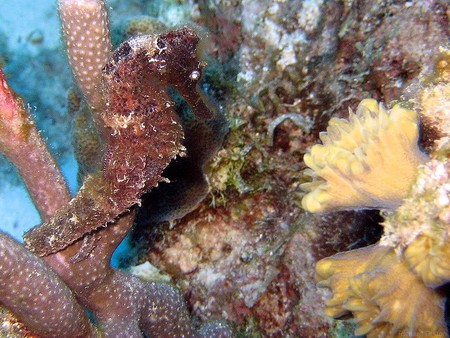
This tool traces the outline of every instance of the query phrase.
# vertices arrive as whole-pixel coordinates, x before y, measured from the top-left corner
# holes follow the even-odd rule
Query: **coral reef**
[[[385,219],[383,223],[384,235],[378,244],[354,251],[344,252],[319,261],[316,267],[319,286],[330,289],[333,295],[326,303],[326,314],[336,318],[352,314],[357,326],[354,334],[372,336],[447,337],[448,333],[444,318],[444,296],[438,287],[450,281],[450,268],[447,262],[450,252],[449,233],[450,229],[449,208],[449,142],[446,132],[448,112],[448,97],[441,95],[450,85],[443,72],[437,71],[433,82],[418,92],[418,106],[425,117],[435,113],[434,135],[442,137],[435,140],[435,146],[428,161],[422,155],[422,161],[409,161],[411,150],[397,151],[399,140],[405,140],[417,154],[418,120],[416,116],[407,127],[400,120],[391,127],[384,125],[383,158],[374,162],[371,171],[378,172],[377,176],[365,175],[364,179],[369,187],[375,184],[382,190],[384,186],[382,177],[387,176],[402,183],[406,176],[404,187],[380,197]],[[358,158],[365,164],[373,155],[369,147],[377,147],[381,140],[370,123],[360,123],[361,129],[350,128],[348,123],[331,119],[327,137],[321,137],[326,151],[311,149],[311,155],[305,155],[305,161],[320,177],[331,170],[353,167],[354,161],[353,156],[361,144],[361,135],[367,135],[363,142],[369,145]],[[312,212],[339,209],[340,203],[331,204],[324,200],[326,207],[321,208],[317,197],[318,208],[311,207],[310,194],[323,194],[323,183],[306,184],[312,191],[304,197],[303,205]],[[345,191],[356,191],[363,195],[369,190],[361,184],[362,179],[352,170],[346,170],[347,187]],[[331,146],[343,144],[355,144],[353,153],[339,156],[339,150]],[[370,199],[365,201],[356,200],[346,206],[357,208],[374,207]],[[441,49],[443,60],[448,60],[449,51]],[[326,182],[332,186],[334,177],[329,175]],[[339,133],[332,130],[337,125],[341,126]],[[396,129],[397,137],[393,137],[392,129]],[[397,199],[397,203],[389,203],[389,199]],[[396,165],[402,170],[392,170]],[[429,93],[437,93],[438,99]],[[351,123],[356,120],[350,115]],[[333,198],[337,200],[339,196],[335,194]],[[337,166],[335,161],[342,161]],[[391,167],[385,165],[390,161]]]
[[[99,1],[62,1],[59,5],[68,44],[68,51],[77,81],[94,115],[94,119],[105,143],[105,148],[101,171],[87,177],[79,193],[69,202],[70,197],[64,181],[21,100],[16,98],[1,71],[0,104],[2,132],[1,150],[25,177],[25,181],[44,222],[26,234],[25,239],[29,251],[2,233],[0,240],[0,260],[2,293],[0,301],[17,315],[33,333],[47,337],[141,337],[144,333],[159,336],[207,336],[228,337],[232,335],[231,328],[225,322],[207,323],[198,332],[193,328],[181,295],[171,285],[145,281],[110,267],[111,255],[131,227],[141,195],[162,180],[162,172],[173,158],[182,154],[183,131],[173,108],[174,104],[168,94],[169,87],[174,87],[189,104],[197,118],[210,118],[215,115],[205,104],[205,96],[198,91],[197,83],[201,77],[203,64],[197,58],[197,46],[199,39],[194,31],[186,27],[159,35],[135,37],[125,42],[109,57],[107,64],[89,54],[90,45],[84,42],[107,41],[107,17],[104,3]],[[84,312],[83,305],[93,313],[97,323],[94,328]],[[85,71],[86,63],[92,63],[101,73]],[[61,306],[54,309],[47,304],[55,301]],[[45,262],[32,255],[30,251],[44,257]]]
[[[147,242],[138,242],[149,252],[140,261],[148,260],[169,273],[185,292],[194,311],[201,319],[220,313],[239,324],[243,336],[337,336],[337,324],[328,318],[321,308],[327,290],[316,289],[314,275],[315,262],[334,253],[372,244],[379,240],[382,230],[379,224],[382,220],[376,211],[346,211],[317,215],[306,215],[299,205],[303,194],[299,186],[305,181],[301,174],[303,154],[316,142],[329,119],[347,116],[349,107],[356,107],[361,100],[368,97],[387,103],[403,94],[416,99],[419,86],[414,87],[420,74],[427,74],[441,57],[439,46],[448,39],[447,5],[444,1],[399,3],[372,1],[367,2],[309,1],[198,1],[200,16],[197,21],[210,31],[211,51],[222,63],[208,74],[221,74],[208,83],[213,93],[230,114],[230,132],[225,141],[225,146],[209,167],[210,195],[197,210],[172,224],[138,232],[134,238],[146,233]],[[285,119],[274,128],[272,122],[294,113],[303,117],[304,124]],[[421,113],[411,103],[401,107]],[[425,136],[419,140],[421,146],[432,138]]]
[[[351,337],[356,324],[333,320],[324,313],[323,302],[328,291],[316,287],[314,267],[319,260],[339,252],[373,244],[380,239],[382,229],[379,223],[382,219],[375,210],[342,211],[323,214],[310,214],[301,209],[303,156],[318,140],[330,118],[347,117],[348,107],[356,107],[362,99],[369,97],[388,104],[393,99],[419,99],[422,93],[429,98],[429,118],[412,101],[402,107],[420,114],[424,128],[418,143],[430,154],[438,145],[434,141],[447,131],[435,129],[437,114],[431,113],[437,99],[444,103],[445,91],[431,91],[426,95],[417,79],[438,68],[445,74],[445,60],[438,49],[449,36],[447,1],[348,1],[294,0],[290,1],[206,0],[180,2],[169,0],[158,2],[109,0],[117,25],[127,21],[130,14],[147,15],[148,23],[162,21],[171,29],[171,23],[189,20],[202,28],[209,65],[204,71],[200,87],[216,98],[219,106],[228,113],[229,133],[224,146],[210,164],[190,166],[190,147],[188,143],[191,113],[185,115],[187,104],[178,99],[181,93],[171,92],[170,97],[185,133],[186,157],[177,157],[163,173],[171,182],[161,182],[140,209],[132,244],[141,250],[138,262],[149,261],[170,277],[182,291],[196,322],[203,322],[215,317],[225,318],[236,323],[240,335],[247,337]],[[441,317],[441,296],[422,284],[405,264],[379,268],[384,271],[410,271],[405,280],[418,292],[424,289],[436,302],[427,304]],[[199,123],[203,132],[193,133],[193,145],[203,135],[208,135],[208,144],[216,145],[221,137],[214,126],[214,119]],[[97,153],[87,150],[85,155],[92,155],[92,165],[86,166],[84,175],[94,174],[102,162],[96,163],[104,148]],[[147,29],[132,20],[126,31]],[[187,213],[205,193],[207,198],[193,212]],[[98,232],[104,236],[116,226],[111,224]],[[366,296],[380,285],[375,282],[372,290],[361,290],[360,296]],[[125,33],[120,31],[113,40],[116,47]],[[79,275],[92,267],[85,265],[75,272]],[[83,252],[89,251],[91,241],[85,240]],[[68,248],[46,257],[60,257]],[[394,254],[390,253],[383,263],[393,262]],[[395,253],[401,254],[405,248],[399,245]],[[23,76],[11,73],[11,80]],[[166,200],[153,209],[152,204]],[[425,319],[420,325],[428,327]],[[73,250],[68,257],[79,251]]]

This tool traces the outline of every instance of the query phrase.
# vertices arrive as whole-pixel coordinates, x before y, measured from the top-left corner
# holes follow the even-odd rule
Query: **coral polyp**
[[[410,267],[427,285],[434,286],[439,286],[446,283],[450,280],[450,265],[449,261],[450,253],[450,244],[442,240],[440,241],[428,235],[420,235],[407,247],[404,253],[404,256]]]
[[[337,318],[346,315],[352,314],[357,325],[355,334],[371,337],[447,337],[444,317],[444,297],[426,286],[415,274],[410,271],[407,263],[397,257],[395,252],[392,248],[374,245],[362,249],[341,253],[321,261],[317,265],[317,274],[320,286],[329,288],[333,294],[332,298],[327,301],[325,311],[327,315]]]
[[[305,183],[301,186],[309,193],[302,199],[302,205],[305,210],[313,212],[362,208],[394,208],[400,205],[414,179],[417,166],[426,161],[427,157],[418,147],[418,115],[413,111],[396,105],[391,110],[387,110],[373,99],[365,99],[359,105],[355,114],[350,110],[349,120],[331,118],[326,132],[319,134],[323,143],[313,146],[310,153],[304,156],[305,163],[310,169],[305,171],[305,174],[312,177],[312,182]]]

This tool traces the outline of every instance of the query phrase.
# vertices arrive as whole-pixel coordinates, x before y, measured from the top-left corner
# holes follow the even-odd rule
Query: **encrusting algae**
[[[334,255],[317,262],[316,277],[320,286],[331,290],[331,297],[325,304],[325,314],[335,318],[352,315],[356,324],[355,334],[371,337],[449,337],[444,316],[445,296],[436,288],[450,281],[450,140],[448,133],[450,110],[450,84],[442,76],[418,93],[417,106],[429,134],[433,135],[434,144],[430,149],[430,156],[421,151],[418,145],[419,121],[417,112],[395,105],[389,112],[374,100],[363,100],[358,107],[356,114],[350,113],[349,121],[334,118],[330,120],[327,132],[320,135],[323,145],[315,145],[304,159],[307,167],[305,175],[313,177],[313,182],[303,184],[304,189],[308,191],[302,202],[303,207],[309,212],[320,212],[346,209],[375,208],[383,209],[384,223],[384,234],[379,243],[371,246]],[[450,59],[448,51],[445,56]]]

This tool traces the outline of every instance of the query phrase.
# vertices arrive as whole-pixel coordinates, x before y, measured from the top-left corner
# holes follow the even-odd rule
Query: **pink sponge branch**
[[[15,134],[19,134],[23,123],[24,118],[23,115],[23,103],[18,100],[11,89],[8,84],[5,76],[2,69],[0,69],[0,111],[2,123],[6,124],[10,131]],[[2,132],[4,129],[2,125]]]
[[[23,179],[31,197],[41,216],[44,220],[48,220],[60,207],[68,203],[70,199],[70,194],[65,181],[46,145],[36,128],[35,124],[21,99],[17,97],[8,84],[2,70],[0,68],[0,152],[4,154],[15,166]]]
[[[45,263],[7,235],[0,232],[0,297],[2,305],[6,306],[11,310],[26,324],[27,328],[43,337],[98,337],[97,331],[85,314],[83,307],[79,304],[71,291]]]
[[[69,60],[75,79],[90,107],[93,111],[98,112],[102,111],[103,103],[102,96],[99,90],[102,69],[106,63],[112,51],[112,48],[109,31],[107,10],[104,1],[96,0],[59,0],[59,11],[61,19],[63,33],[65,38]]]

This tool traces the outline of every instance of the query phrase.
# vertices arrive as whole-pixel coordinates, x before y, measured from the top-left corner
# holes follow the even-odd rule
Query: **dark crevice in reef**
[[[368,246],[377,242],[383,233],[383,229],[380,223],[383,219],[377,210],[360,210],[358,211],[345,211],[322,215],[316,218],[316,231],[321,234],[320,241],[313,244],[313,251],[316,258],[319,259],[330,256],[338,252],[346,251]]]
[[[228,131],[228,123],[223,111],[221,111],[216,103],[209,100],[208,105],[214,106],[215,116],[209,120],[200,120],[195,117],[189,104],[175,88],[169,88],[168,93],[175,104],[174,108],[180,119],[185,135],[183,142],[186,154],[173,160],[163,173],[163,177],[169,180],[166,182],[162,182],[155,188],[143,195],[141,206],[138,211],[132,236],[133,241],[139,249],[152,247],[152,242],[161,240],[164,232],[169,226],[169,222],[183,217],[194,209],[204,198],[208,191],[208,185],[203,168],[220,148]],[[203,82],[202,87],[209,87],[208,93],[217,93],[213,86]]]

